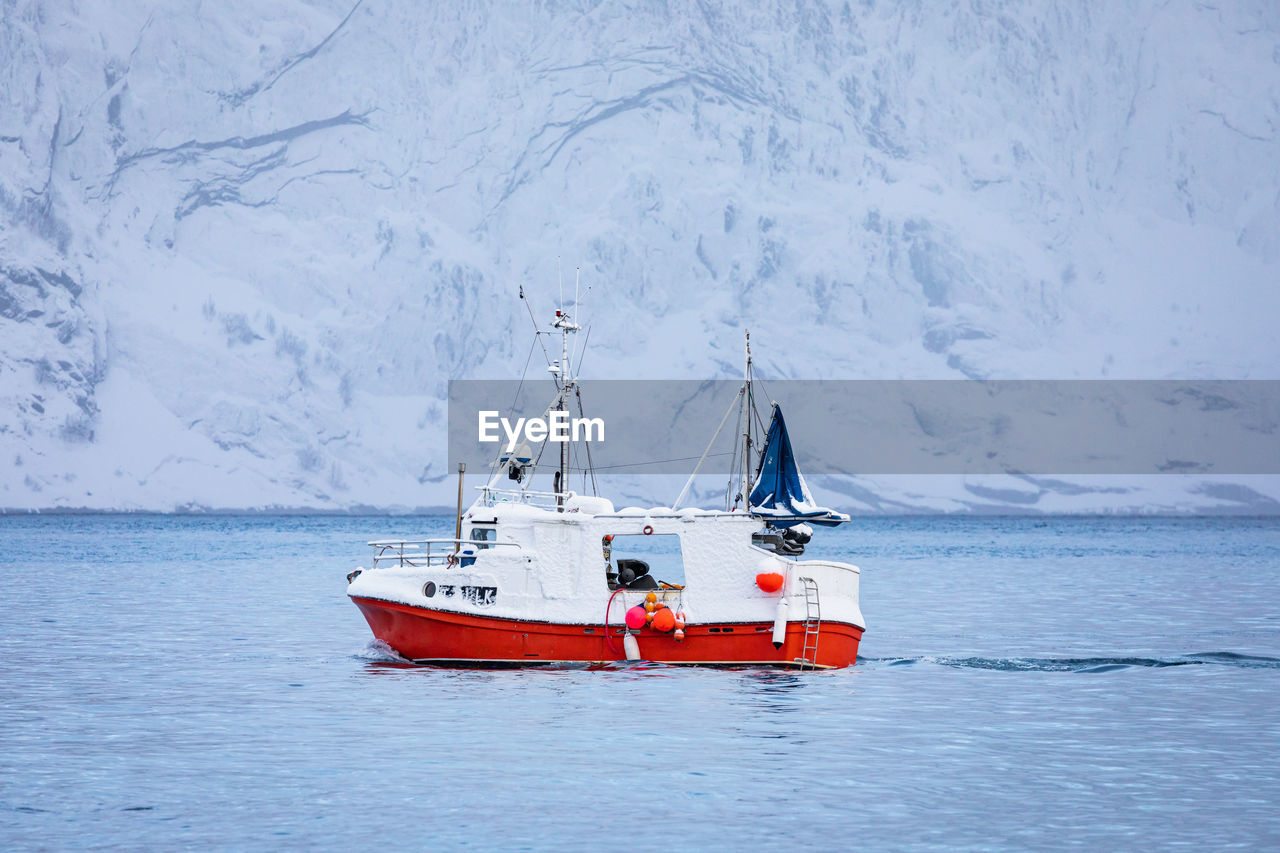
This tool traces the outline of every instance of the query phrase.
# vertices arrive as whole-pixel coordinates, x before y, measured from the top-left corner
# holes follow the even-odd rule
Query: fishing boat
[[[767,433],[756,414],[749,335],[743,381],[707,451],[736,410],[741,428],[723,510],[681,506],[709,453],[705,452],[672,507],[616,509],[609,499],[568,490],[568,449],[562,441],[550,491],[532,489],[539,459],[526,445],[500,453],[478,498],[464,510],[461,466],[454,538],[375,540],[371,563],[348,574],[348,593],[377,638],[405,659],[419,664],[504,666],[559,663],[604,664],[632,659],[673,664],[838,668],[854,664],[865,625],[859,605],[860,568],[837,561],[801,559],[815,528],[847,523],[848,516],[817,505],[798,468],[780,405],[773,403]],[[562,307],[553,323],[562,340],[562,359],[550,365],[557,392],[546,412],[566,412],[580,385],[570,368],[568,338],[580,328]]]

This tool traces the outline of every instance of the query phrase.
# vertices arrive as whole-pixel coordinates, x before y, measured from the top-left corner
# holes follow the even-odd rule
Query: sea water
[[[1276,848],[1280,836],[1280,521],[1257,519],[858,519],[838,532],[819,531],[810,552],[860,564],[866,629],[858,666],[839,672],[677,668],[652,665],[511,670],[436,669],[403,665],[377,646],[345,591],[345,573],[369,560],[366,539],[453,534],[450,518],[0,516],[0,848],[430,849],[726,849],[750,847],[843,849]]]

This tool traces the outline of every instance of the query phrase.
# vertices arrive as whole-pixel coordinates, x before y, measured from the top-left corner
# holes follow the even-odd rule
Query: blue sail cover
[[[780,406],[775,403],[759,473],[749,496],[749,506],[752,513],[765,519],[775,527],[789,527],[802,523],[834,526],[850,520],[849,516],[816,505],[797,466]]]

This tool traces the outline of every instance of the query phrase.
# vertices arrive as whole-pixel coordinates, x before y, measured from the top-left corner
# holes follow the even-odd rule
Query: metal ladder
[[[819,590],[816,581],[808,577],[802,577],[798,579],[803,589],[806,611],[804,622],[804,642],[801,656],[796,658],[795,663],[799,665],[800,669],[807,667],[817,668],[816,661],[816,655],[821,623],[821,616]]]

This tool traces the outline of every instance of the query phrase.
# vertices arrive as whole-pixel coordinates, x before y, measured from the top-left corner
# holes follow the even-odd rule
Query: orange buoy
[[[655,615],[653,611],[648,611],[645,615],[646,620],[646,624],[652,623]]]
[[[767,593],[771,593],[779,591],[782,587],[785,579],[780,573],[774,572],[757,573],[756,580],[757,586],[763,591]]]
[[[683,641],[685,637],[685,631],[681,628],[676,628],[673,635],[676,641]]]
[[[657,597],[655,592],[649,592],[646,596],[645,601],[652,603],[657,601]]]
[[[629,609],[626,613],[625,620],[626,624],[630,629],[637,630],[644,627],[646,623],[646,613],[643,607],[638,605]]]
[[[654,612],[657,608],[657,605],[655,603],[647,601],[643,606],[646,611],[650,613]]]
[[[652,626],[654,629],[663,632],[671,632],[676,626],[676,621],[673,612],[668,608],[664,608],[653,614]]]

